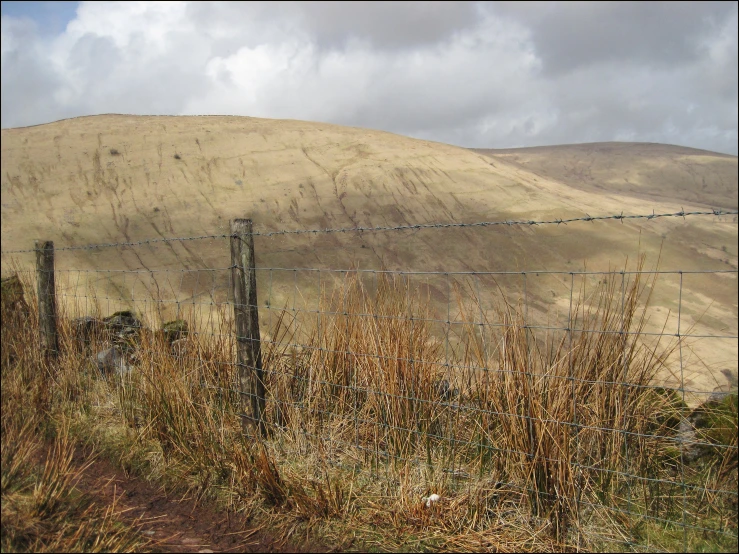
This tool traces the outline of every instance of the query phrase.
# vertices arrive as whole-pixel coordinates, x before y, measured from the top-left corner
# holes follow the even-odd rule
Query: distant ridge
[[[685,146],[650,142],[632,142],[608,141],[606,142],[578,143],[524,147],[504,148],[470,148],[470,150],[482,153],[502,153],[500,154],[523,152],[552,152],[556,151],[582,149],[599,151],[604,153],[613,152],[626,148],[630,149],[637,147],[648,149],[652,152],[656,152],[691,155],[708,155],[733,158],[737,158],[737,156],[718,152]]]

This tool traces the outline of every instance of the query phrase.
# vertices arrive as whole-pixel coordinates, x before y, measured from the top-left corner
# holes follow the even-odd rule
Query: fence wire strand
[[[518,493],[537,513],[572,503],[575,509],[577,545],[585,534],[584,522],[598,512],[681,529],[682,551],[689,552],[693,533],[709,533],[736,540],[736,526],[724,526],[724,519],[736,521],[736,491],[719,480],[699,482],[695,456],[737,457],[737,443],[718,442],[696,428],[697,417],[728,394],[690,385],[691,348],[705,340],[732,351],[739,339],[734,318],[714,333],[688,326],[692,308],[684,296],[684,280],[689,276],[737,275],[737,269],[582,271],[531,270],[517,271],[425,271],[275,267],[256,267],[266,299],[238,307],[261,312],[262,336],[258,339],[234,336],[233,264],[207,268],[195,269],[57,269],[57,298],[69,320],[66,327],[76,333],[84,316],[101,323],[99,337],[69,335],[60,348],[82,348],[88,361],[87,368],[100,377],[122,388],[127,374],[155,372],[161,354],[178,363],[193,394],[215,394],[219,403],[200,408],[219,410],[241,421],[254,419],[249,409],[254,393],[243,389],[238,372],[264,370],[266,413],[272,438],[288,436],[299,452],[332,452],[330,463],[364,468],[376,479],[388,479],[393,464],[402,463],[416,469],[436,465],[450,481],[449,491],[458,493],[478,475],[496,478],[496,490]],[[499,221],[254,232],[254,236],[526,225],[558,225],[576,222],[615,221],[680,217],[736,215],[738,211],[683,211],[675,213],[586,217],[540,221]],[[632,281],[659,276],[676,280],[676,323],[655,329],[632,325]],[[135,335],[163,333],[165,319],[192,322],[179,351],[170,342],[164,355],[155,342],[131,344],[107,327],[110,317],[127,311],[139,319]],[[639,340],[673,343],[677,357],[673,382],[637,381],[633,372]],[[604,283],[614,280],[614,320],[608,324],[586,317],[576,289],[583,295],[589,278],[602,278]],[[551,276],[563,280],[561,320],[548,321],[537,304],[535,276]],[[609,369],[595,374],[578,374],[587,361],[579,351],[600,340],[619,350]],[[227,241],[232,235],[222,234],[55,248],[59,252],[210,239]],[[236,347],[259,343],[264,367],[251,367],[233,360]],[[413,279],[435,278],[442,298],[424,302],[413,289]],[[620,540],[592,531],[599,540],[654,552],[655,546],[624,534]],[[101,363],[100,353],[117,349],[127,373]],[[512,278],[514,285],[491,292],[485,288],[484,277]],[[682,403],[664,403],[666,412],[649,412],[646,402],[677,395]],[[395,313],[380,302],[390,286],[398,293]],[[566,489],[551,485],[553,473],[572,471]],[[532,468],[526,480],[512,474],[510,463]],[[663,468],[648,464],[649,448],[664,457]],[[727,508],[705,507],[706,494],[721,498]],[[566,437],[567,453],[558,452],[555,437]],[[360,342],[351,325],[359,327],[372,341]],[[519,433],[518,442],[501,440],[505,432]],[[263,440],[247,428],[239,431],[252,441]],[[215,341],[220,349],[205,354],[207,341]],[[614,402],[601,415],[601,397]],[[2,251],[3,255],[36,252],[30,249]],[[561,357],[545,357],[559,343]],[[364,303],[351,304],[358,290]],[[561,397],[549,398],[550,391],[561,391]],[[356,291],[346,284],[355,278]],[[619,461],[609,466],[609,455]]]
[[[378,232],[430,229],[464,228],[471,227],[562,225],[578,222],[589,222],[615,220],[622,222],[628,220],[649,220],[672,217],[684,218],[695,216],[715,216],[738,215],[739,211],[714,209],[710,211],[684,211],[669,213],[661,213],[624,215],[623,213],[600,216],[587,216],[574,218],[559,218],[551,220],[519,220],[487,221],[466,223],[462,222],[429,223],[394,226],[381,226],[329,228],[319,229],[304,229],[269,231],[255,231],[249,234],[253,236],[270,237],[288,235]],[[231,238],[232,234],[212,234],[206,235],[183,237],[155,238],[136,241],[104,243],[76,246],[56,247],[56,251],[86,250],[119,247],[133,247],[159,243],[194,241],[213,239],[224,239]],[[0,254],[32,253],[37,249],[4,250]]]

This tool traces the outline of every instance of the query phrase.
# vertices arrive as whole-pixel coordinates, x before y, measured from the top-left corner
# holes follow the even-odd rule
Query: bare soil
[[[100,507],[114,506],[118,519],[132,527],[151,541],[147,550],[160,552],[330,552],[325,546],[308,543],[297,544],[291,543],[260,528],[251,526],[241,514],[217,510],[209,501],[197,501],[189,497],[181,498],[135,476],[126,474],[107,460],[96,457],[91,458],[90,453],[78,447],[73,457],[73,470],[79,470],[89,463],[82,473],[75,487]]]

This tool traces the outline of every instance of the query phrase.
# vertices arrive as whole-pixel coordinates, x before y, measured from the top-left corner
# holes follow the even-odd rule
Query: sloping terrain
[[[365,226],[394,226],[424,223],[562,219],[592,215],[663,213],[737,207],[737,158],[665,145],[606,144],[495,151],[473,151],[381,132],[317,123],[222,116],[182,117],[106,115],[72,119],[35,127],[2,130],[2,250],[33,248],[33,238],[53,240],[59,246],[227,233],[230,218],[252,217],[258,232]],[[646,251],[648,267],[654,267],[661,253],[661,270],[724,270],[737,268],[737,227],[735,215],[540,226],[499,226],[354,233],[286,234],[256,238],[257,262],[261,268],[372,269],[442,272],[413,279],[426,285],[440,312],[453,309],[444,271],[563,271],[620,269]],[[179,300],[226,299],[228,271],[208,272],[206,268],[227,268],[230,262],[226,238],[57,253],[59,270],[143,270],[137,275],[68,272],[67,283],[79,297],[79,280],[97,279],[97,293],[112,307],[169,294]],[[663,275],[655,288],[653,329],[676,332],[678,299],[682,297],[681,328],[704,334],[737,335],[736,273],[707,275]],[[474,282],[486,299],[500,288],[509,294],[524,295],[533,317],[549,318],[554,310],[568,310],[570,275],[517,275],[475,277]],[[701,360],[685,358],[703,389],[724,384],[721,369],[736,374],[736,340],[717,339],[693,345]],[[317,285],[317,273],[269,271],[260,271],[259,294],[275,307],[294,301],[296,285],[302,301],[311,306]],[[21,266],[32,267],[32,253],[13,256]],[[147,273],[161,269],[186,270],[180,273]],[[11,257],[3,256],[4,273]],[[160,318],[173,315],[165,309]]]
[[[652,143],[609,142],[509,149],[475,149],[474,151],[505,161],[530,172],[566,183],[571,186],[582,190],[601,193],[618,193],[650,201],[663,200],[705,205],[711,207],[736,210],[739,191],[737,184],[737,157],[685,147]]]

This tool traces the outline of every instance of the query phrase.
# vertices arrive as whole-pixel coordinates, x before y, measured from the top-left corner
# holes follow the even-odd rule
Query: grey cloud
[[[28,122],[24,124],[35,124],[58,119],[61,112],[51,96],[62,84],[61,77],[38,49],[39,38],[36,25],[29,20],[2,17],[2,59],[0,81],[0,86],[2,101],[0,115],[3,122]]]
[[[107,77],[117,68],[122,58],[119,49],[110,38],[98,36],[88,32],[75,43],[70,53],[67,64],[70,69],[79,73],[79,77],[89,82]]]
[[[90,113],[221,113],[314,120],[372,128],[464,146],[500,147],[615,140],[669,142],[737,154],[737,8],[735,3],[424,3],[193,3],[172,9],[173,16],[159,5],[154,15],[126,12],[126,4],[116,5],[114,23],[121,14],[129,29],[114,25],[117,35],[100,23],[108,12],[98,4],[79,8],[86,21],[69,27],[79,34],[65,34],[67,49],[61,51],[39,36],[32,25],[3,17],[2,126],[23,125]]]
[[[673,2],[669,3],[643,2],[511,3],[505,2],[486,5],[487,9],[526,24],[531,27],[531,36],[546,73],[552,75],[564,73],[584,65],[588,66],[605,61],[629,60],[651,66],[662,66],[693,61],[700,56],[699,50],[702,39],[713,32],[732,12],[736,14],[736,2]]]
[[[365,41],[370,47],[381,50],[394,50],[427,45],[446,40],[455,34],[473,27],[478,19],[478,10],[474,2],[297,2],[290,5],[297,11],[306,30],[314,36],[319,46],[326,48],[342,48],[352,40]]]
[[[192,3],[187,6],[188,15],[206,32],[216,36],[220,35],[221,56],[224,50],[233,52],[238,47],[253,47],[278,40],[297,38],[312,42],[323,50],[343,49],[358,41],[375,50],[388,51],[407,49],[437,43],[475,26],[479,18],[479,6],[474,2],[318,2],[234,2]]]

